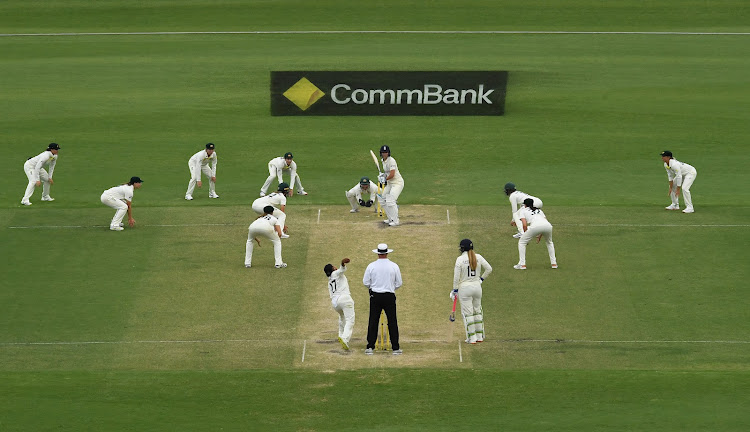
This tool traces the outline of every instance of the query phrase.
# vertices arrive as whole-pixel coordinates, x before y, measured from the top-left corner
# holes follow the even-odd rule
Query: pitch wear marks
[[[413,72],[367,71],[271,71],[271,113],[275,116],[316,115],[320,116],[333,115],[355,116],[360,115],[487,115],[503,115],[508,71],[451,71],[439,72],[433,71]]]

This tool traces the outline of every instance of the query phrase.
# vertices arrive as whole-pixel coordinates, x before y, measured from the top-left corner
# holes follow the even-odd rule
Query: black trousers
[[[397,320],[396,303],[396,296],[392,293],[376,293],[370,290],[370,305],[369,320],[367,338],[367,348],[375,348],[378,332],[379,317],[384,309],[388,322],[388,328],[392,349],[397,351],[400,347],[399,342],[399,333]]]

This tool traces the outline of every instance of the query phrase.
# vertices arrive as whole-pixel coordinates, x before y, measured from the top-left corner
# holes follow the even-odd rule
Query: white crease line
[[[450,216],[449,209],[446,209],[447,215],[447,223],[450,224]]]
[[[170,35],[295,35],[338,34],[440,34],[472,35],[477,34],[500,35],[633,35],[672,36],[748,36],[750,32],[710,32],[668,31],[546,31],[542,30],[536,31],[509,30],[505,31],[497,30],[457,30],[453,31],[449,30],[318,30],[302,31],[281,30],[275,31],[171,31],[135,32],[71,32],[49,33],[8,33],[0,34],[0,37],[22,37],[45,36],[49,37],[70,36],[147,36]]]
[[[303,341],[303,346],[302,357],[301,362],[304,363],[306,350],[306,340]]]
[[[462,348],[461,341],[458,341],[459,353],[459,362],[461,363],[463,362],[462,355]]]
[[[320,223],[321,209],[318,209],[317,216],[317,224],[319,224]]]
[[[190,344],[213,343],[267,343],[266,339],[232,339],[226,340],[212,339],[204,340],[146,340],[124,341],[66,341],[48,342],[0,342],[0,346],[55,346],[78,345],[155,344]],[[567,343],[590,344],[719,344],[723,345],[744,344],[750,344],[750,340],[609,340],[547,339],[505,339],[495,341],[501,343]],[[407,340],[402,339],[401,342],[408,343],[446,343],[446,340],[435,339]],[[303,340],[303,357],[306,350],[306,340]],[[461,341],[459,341],[459,350],[461,350]],[[491,339],[484,342],[493,342]]]

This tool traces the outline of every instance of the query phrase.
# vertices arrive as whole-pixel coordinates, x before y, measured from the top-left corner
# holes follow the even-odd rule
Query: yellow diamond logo
[[[307,78],[303,77],[285,92],[282,94],[303,111],[307,109],[325,95],[325,94],[311,82]]]

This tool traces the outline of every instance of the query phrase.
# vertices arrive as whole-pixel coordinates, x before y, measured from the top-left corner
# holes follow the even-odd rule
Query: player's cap
[[[515,190],[516,187],[514,183],[509,182],[505,184],[504,187],[505,190]]]
[[[359,184],[362,186],[369,186],[370,182],[370,181],[369,177],[365,176],[361,178]]]
[[[333,271],[333,265],[329,263],[330,264],[325,265],[324,270],[326,276],[330,277]]]
[[[50,143],[48,146],[48,150],[60,150],[60,146],[56,143]]]
[[[290,188],[289,184],[283,182],[278,185],[278,191],[288,191]]]
[[[206,149],[213,150],[215,149],[215,145],[212,143],[207,143],[206,145]]]
[[[131,184],[138,183],[142,183],[143,181],[140,177],[136,176],[132,176],[129,182]]]
[[[372,252],[379,254],[387,254],[393,252],[393,250],[388,248],[387,244],[383,243],[380,244],[379,243],[377,249],[373,249]]]
[[[269,205],[270,206],[266,206],[263,208],[264,214],[273,214],[275,210],[275,208],[274,207]]]
[[[524,201],[524,205],[529,208],[533,207],[534,201],[532,198],[526,198]]]
[[[293,154],[290,152],[286,152],[284,155],[284,159],[293,159]]]
[[[660,152],[660,154],[663,158],[664,156],[671,157],[673,156],[671,151],[667,150]]]
[[[460,248],[461,252],[471,250],[473,249],[473,244],[471,240],[469,239],[464,239],[460,241]]]
[[[382,145],[380,149],[380,153],[382,153],[387,152],[390,156],[391,151],[388,145]]]

